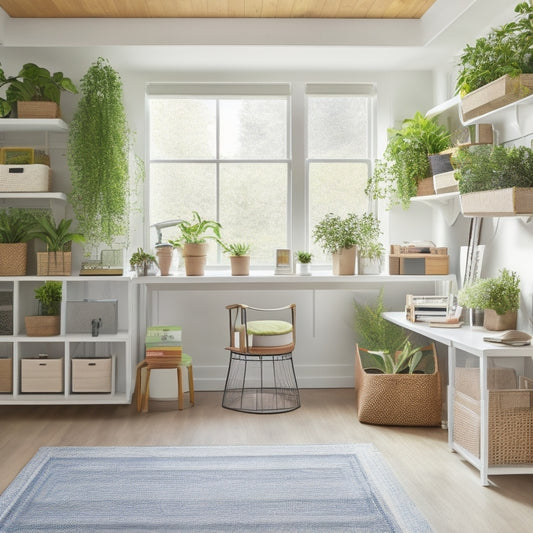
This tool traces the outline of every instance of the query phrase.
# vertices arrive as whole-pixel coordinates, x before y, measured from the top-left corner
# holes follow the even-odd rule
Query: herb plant
[[[62,283],[59,281],[47,281],[42,285],[34,290],[35,296],[40,304],[40,315],[55,316],[60,315],[60,305],[62,297]]]
[[[244,256],[248,254],[250,250],[250,245],[246,243],[240,243],[224,244],[223,242],[219,241],[224,253],[226,253],[232,256]]]
[[[367,213],[362,215],[360,219],[358,251],[360,257],[364,257],[370,259],[381,259],[384,254],[384,248],[382,244],[379,240],[382,234],[379,221],[373,213]]]
[[[312,253],[304,251],[297,251],[296,254],[297,261],[302,264],[310,264],[312,261]]]
[[[451,135],[445,127],[437,123],[435,119],[425,117],[418,111],[413,118],[404,120],[401,129],[389,129],[390,138],[381,159],[376,161],[373,174],[369,177],[365,191],[368,196],[373,199],[387,199],[389,207],[399,204],[405,209],[409,207],[410,198],[417,195],[417,188],[419,181],[429,176],[430,170],[428,155],[437,153],[449,148]]]
[[[456,93],[463,96],[505,75],[515,77],[523,73],[533,73],[533,6],[528,2],[521,2],[514,8],[517,15],[515,20],[491,30],[487,35],[476,40],[475,45],[466,45],[459,60],[459,71],[456,84]]]
[[[314,242],[320,244],[324,252],[332,254],[337,252],[343,248],[350,248],[359,244],[360,241],[359,230],[361,223],[360,217],[354,213],[350,213],[344,218],[338,215],[331,213],[327,213],[323,219],[316,224],[313,233]]]
[[[79,225],[80,232],[84,234],[89,246],[95,248],[102,244],[110,245],[123,237],[127,244],[129,229],[130,197],[132,193],[134,178],[143,178],[142,169],[138,160],[133,176],[130,176],[129,158],[132,146],[132,135],[128,125],[123,99],[122,82],[118,74],[105,59],[99,58],[88,70],[81,80],[80,87],[81,97],[69,128],[68,151],[68,160],[72,184],[72,189],[69,198]]]
[[[511,311],[518,310],[520,303],[520,289],[519,287],[520,279],[517,273],[504,268],[499,271],[499,276],[494,278],[480,279],[473,283],[465,286],[458,293],[458,303],[462,306],[473,309],[493,309],[499,316]]]

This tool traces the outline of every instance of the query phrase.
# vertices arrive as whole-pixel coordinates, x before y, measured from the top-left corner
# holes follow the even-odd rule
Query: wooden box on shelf
[[[43,101],[17,101],[17,114],[18,118],[59,118],[60,116],[59,106],[55,102]]]
[[[461,207],[464,216],[493,216],[502,217],[507,216],[528,215],[533,214],[533,188],[518,188],[514,187],[504,189],[481,191],[464,194],[460,195]]]
[[[464,96],[461,101],[463,119],[467,121],[504,106],[519,100],[530,94],[533,89],[533,74],[523,74],[512,78],[507,75],[503,76],[492,82]]]
[[[37,275],[42,276],[70,276],[71,274],[72,252],[37,252]]]
[[[450,171],[434,175],[433,178],[434,188],[436,195],[441,194],[453,192],[458,192],[458,183],[455,177],[455,171]]]
[[[21,361],[21,393],[62,393],[64,389],[63,384],[63,365],[64,367],[63,357],[59,358],[23,358]]]
[[[423,179],[418,182],[417,189],[417,196],[423,196],[434,195],[435,193],[433,182],[433,177],[429,177]]]
[[[0,393],[12,393],[12,358],[0,358]]]
[[[391,245],[389,257],[389,275],[447,275],[449,272],[449,258],[446,247],[431,247],[429,253],[411,252],[409,247],[397,245]]]
[[[72,393],[111,393],[112,375],[112,357],[100,357],[98,358],[76,358],[72,359]]]

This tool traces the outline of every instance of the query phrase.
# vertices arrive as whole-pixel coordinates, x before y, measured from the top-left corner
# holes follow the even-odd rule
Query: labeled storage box
[[[67,301],[67,314],[66,333],[81,333],[92,334],[93,326],[93,320],[101,320],[98,330],[98,334],[116,334],[118,326],[118,299],[108,299],[104,300],[93,300],[71,301]]]
[[[12,358],[0,358],[0,393],[12,393],[13,388],[12,385]]]
[[[72,393],[111,393],[112,379],[112,357],[102,357],[100,358],[76,358],[72,359]]]
[[[63,376],[64,376],[63,365],[64,367],[63,357],[54,359],[44,358],[23,358],[21,361],[21,393],[62,393],[64,389]]]
[[[50,157],[42,150],[25,147],[20,148],[18,147],[4,147],[0,149],[0,163],[4,165],[29,165],[38,164],[50,166]]]
[[[50,167],[40,164],[31,164],[27,165],[0,165],[0,192],[48,192],[51,188],[51,171]]]

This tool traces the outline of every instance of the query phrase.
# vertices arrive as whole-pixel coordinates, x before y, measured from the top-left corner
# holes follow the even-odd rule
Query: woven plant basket
[[[26,275],[27,263],[27,243],[0,243],[0,276],[22,276]]]
[[[26,335],[32,337],[60,335],[60,316],[26,316],[25,319]]]
[[[72,252],[37,252],[37,275],[42,276],[70,276],[71,274]]]
[[[59,107],[56,102],[40,101],[19,101],[17,104],[17,114],[18,118],[59,118],[60,116]]]
[[[365,350],[356,345],[355,377],[358,408],[358,417],[360,422],[379,425],[410,426],[440,426],[442,406],[441,393],[441,379],[438,367],[436,351],[434,344],[422,349],[433,351],[435,370],[433,374],[375,374],[366,372],[362,367],[360,353]]]

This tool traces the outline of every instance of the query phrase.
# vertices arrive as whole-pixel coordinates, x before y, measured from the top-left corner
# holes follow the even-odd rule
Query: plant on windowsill
[[[60,334],[60,308],[62,297],[62,282],[58,281],[46,281],[34,291],[35,296],[39,303],[38,315],[25,317],[26,334],[29,336],[51,336]]]
[[[383,266],[383,260],[385,253],[385,249],[383,245],[380,241],[382,234],[379,221],[373,213],[366,213],[361,216],[361,220],[359,232],[358,257],[358,274],[380,274]]]
[[[306,276],[311,275],[310,267],[312,260],[312,253],[304,251],[297,251],[295,255],[296,257],[297,265],[296,263],[297,274],[302,276]]]
[[[231,272],[232,276],[245,276],[249,275],[250,257],[249,253],[251,245],[247,243],[236,243],[226,244],[219,240],[218,242],[221,246],[224,253],[229,255],[231,266]]]
[[[453,157],[453,161],[456,168],[455,174],[461,196],[461,204],[464,214],[470,216],[508,216],[531,213],[530,205],[533,198],[533,149],[524,146],[512,147],[485,145],[460,148]]]
[[[80,232],[85,236],[89,251],[97,252],[99,247],[104,244],[112,248],[127,246],[129,238],[129,217],[139,192],[137,187],[144,177],[142,161],[133,154],[133,135],[129,128],[123,100],[122,82],[119,75],[104,58],[100,58],[88,68],[80,83],[81,96],[69,128],[67,154],[72,186],[69,197]]]
[[[428,155],[436,154],[450,148],[451,136],[445,127],[437,123],[435,119],[425,117],[418,111],[413,118],[404,120],[400,129],[389,129],[389,140],[381,159],[377,160],[375,166],[373,174],[369,177],[365,191],[368,196],[373,199],[386,199],[389,207],[399,204],[406,210],[410,204],[410,198],[419,195],[434,194],[432,178],[430,178],[430,165]]]
[[[47,248],[47,252],[37,252],[37,275],[71,275],[72,256],[71,247],[72,242],[82,243],[85,240],[82,234],[70,231],[70,227],[72,223],[72,219],[63,219],[58,222],[57,227],[49,213],[35,218],[35,230],[34,237],[44,242]]]
[[[155,274],[154,267],[158,264],[155,256],[149,253],[144,251],[143,248],[139,247],[136,252],[133,253],[129,261],[130,266],[132,271],[136,272],[137,276],[146,276]]]
[[[473,45],[466,45],[458,63],[459,69],[456,85],[456,93],[462,96],[463,119],[468,120],[531,94],[533,87],[533,56],[531,52],[533,44],[533,6],[528,2],[521,2],[515,6],[516,19],[513,21],[493,29],[486,35],[477,39]],[[496,86],[501,89],[495,92]]]
[[[207,239],[213,239],[220,243],[221,239],[220,233],[222,226],[218,222],[201,218],[198,212],[193,211],[193,221],[181,221],[176,225],[180,233],[178,239],[168,241],[175,246],[182,248],[182,253],[185,265],[186,275],[204,275],[207,253]]]
[[[0,276],[22,276],[26,275],[27,265],[27,243],[34,237],[34,229],[35,223],[34,218],[30,210],[17,208],[0,210]]]
[[[499,270],[499,277],[480,279],[462,288],[458,293],[458,305],[471,309],[484,309],[484,328],[491,330],[497,330],[516,329],[517,311],[520,305],[520,278],[516,273],[505,268]]]
[[[77,94],[77,89],[70,78],[65,77],[62,72],[49,73],[50,71],[33,63],[25,63],[17,75],[7,80],[9,85],[6,91],[6,100],[12,111],[16,108],[18,118],[56,118],[60,116],[60,102],[61,92],[65,91]],[[7,111],[4,106],[3,111]]]

